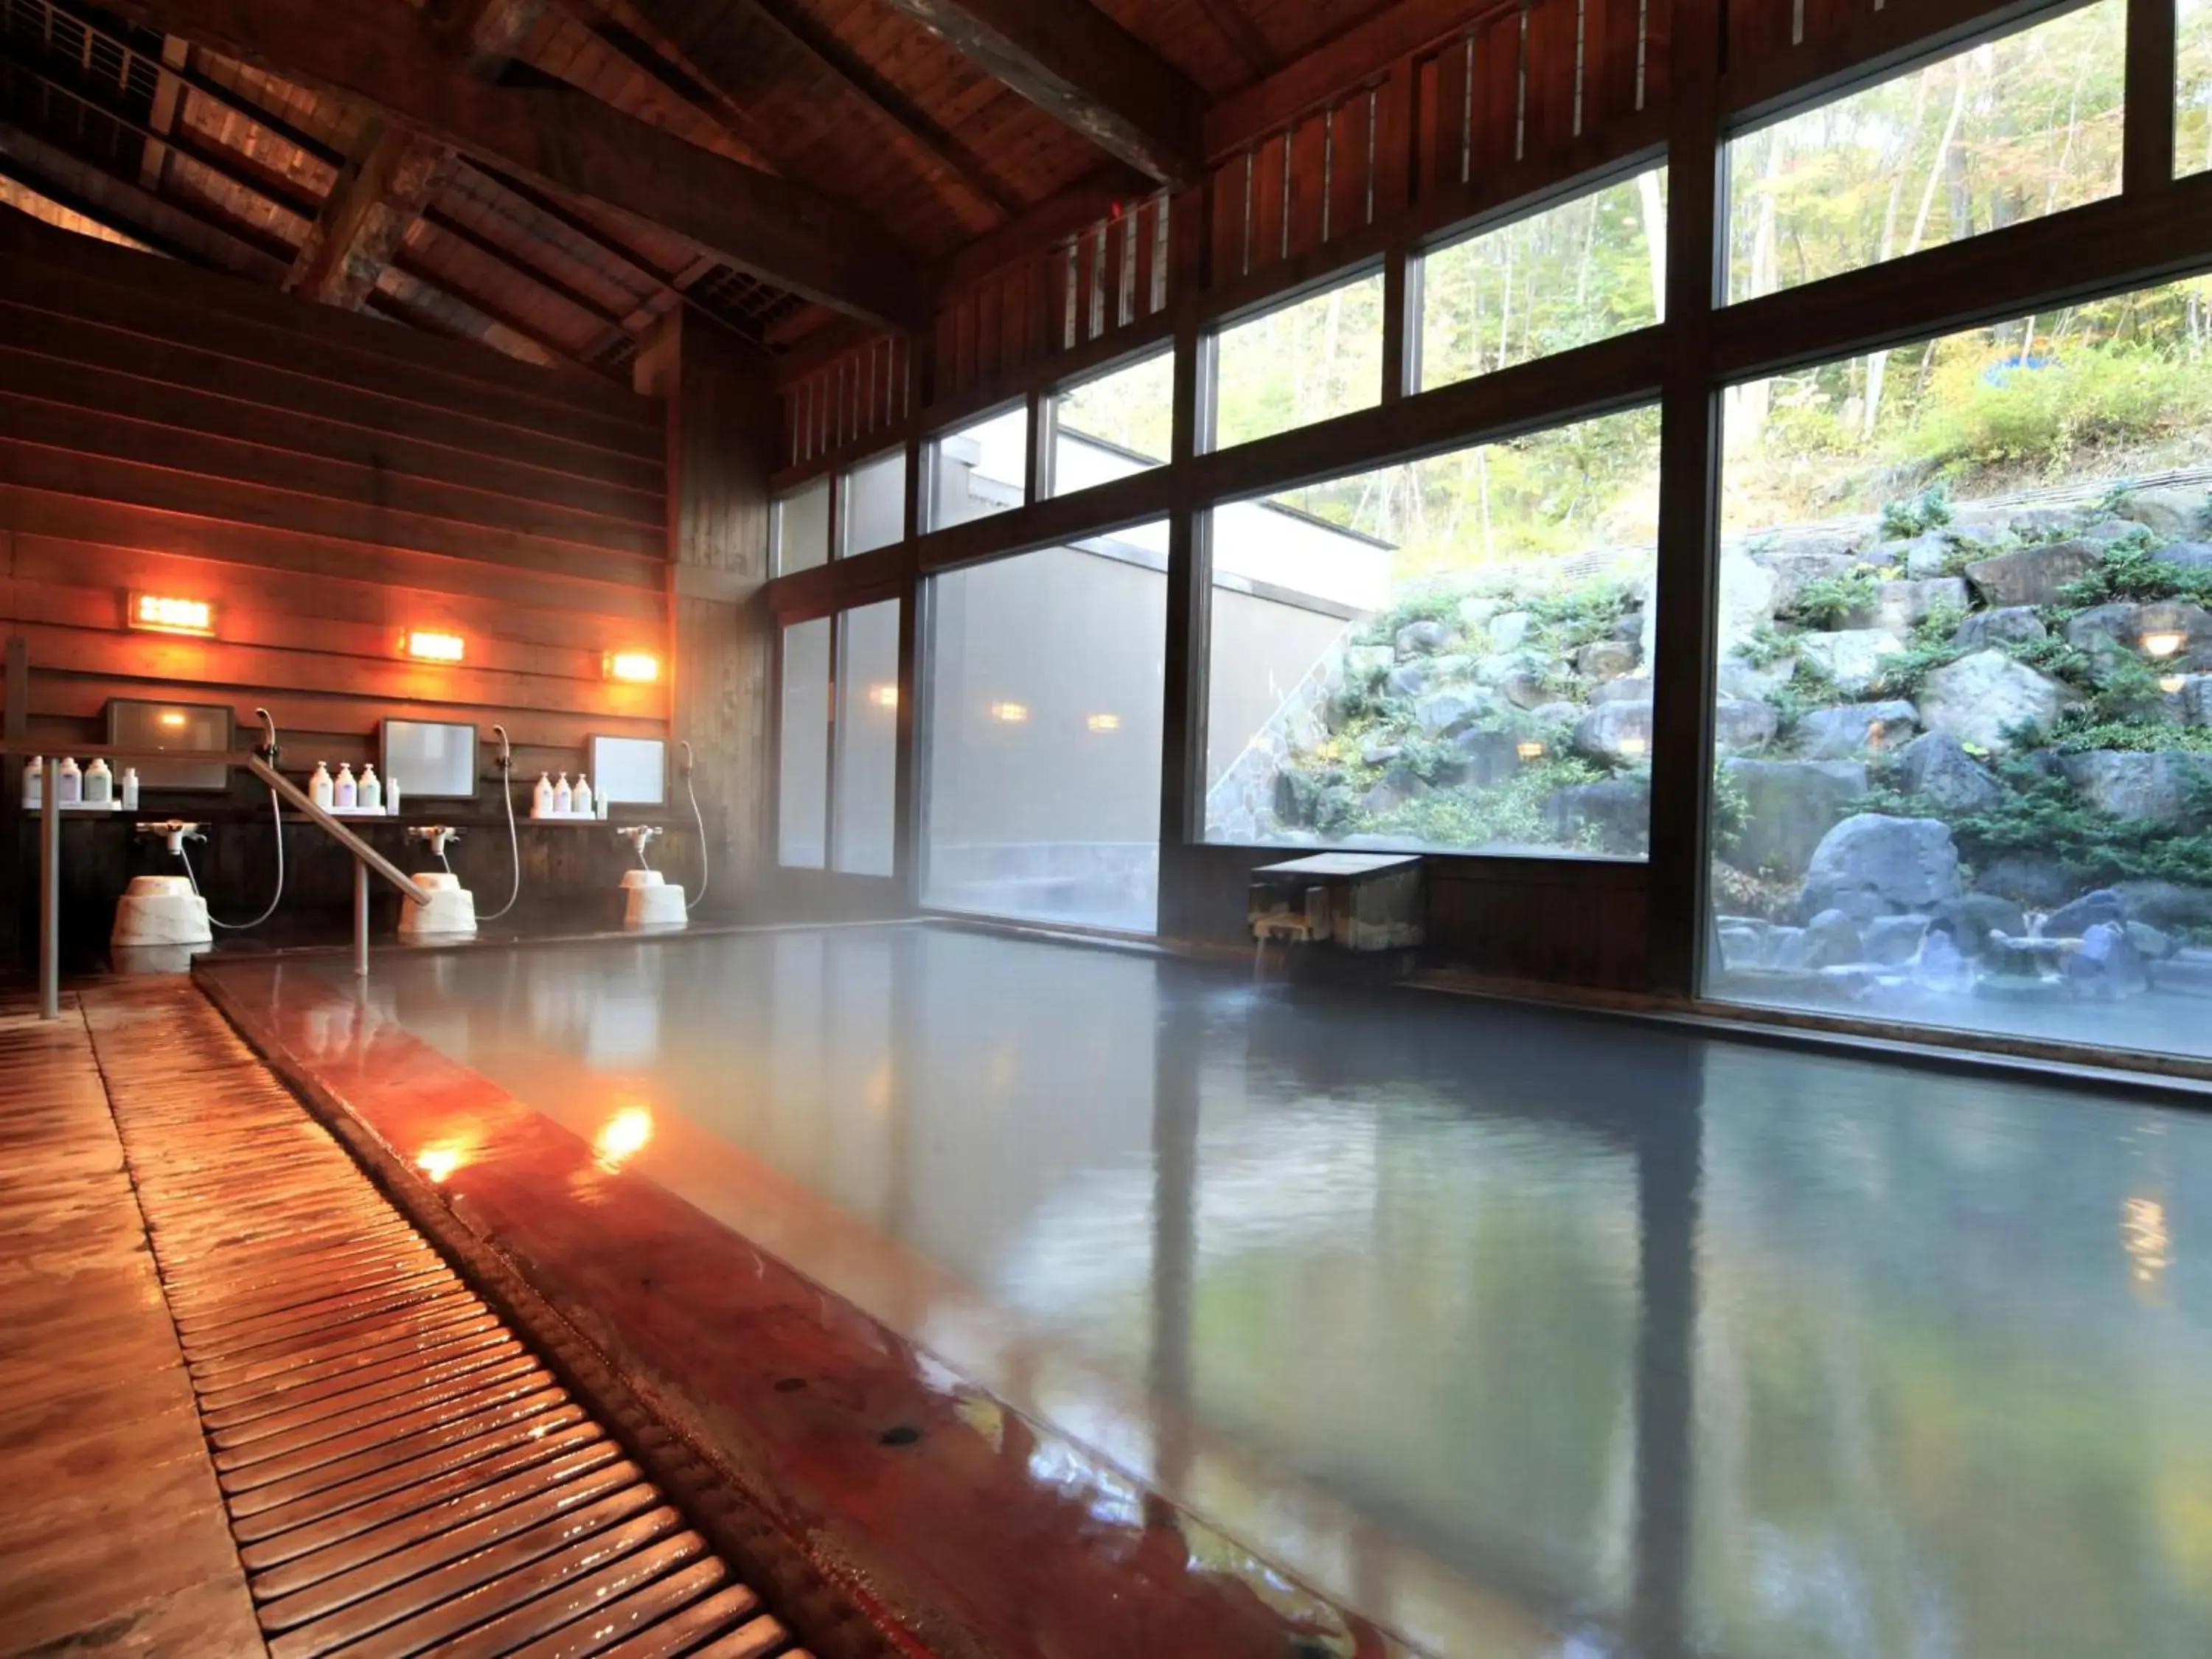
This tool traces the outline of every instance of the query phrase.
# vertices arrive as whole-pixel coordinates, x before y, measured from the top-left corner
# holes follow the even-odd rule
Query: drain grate
[[[84,1006],[259,1621],[274,1659],[414,1655],[800,1659],[787,1633],[578,1401],[403,1218],[196,992],[180,988],[87,997]]]

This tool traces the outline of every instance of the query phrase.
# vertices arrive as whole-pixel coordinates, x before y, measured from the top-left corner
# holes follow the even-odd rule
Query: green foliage
[[[1736,655],[1753,667],[1765,669],[1796,657],[1799,647],[1796,638],[1779,630],[1771,622],[1762,621],[1755,625],[1749,636],[1735,647]]]
[[[2055,775],[2032,757],[2014,756],[1998,760],[1995,769],[2007,792],[2003,800],[1989,811],[1952,819],[1953,834],[1967,859],[1978,866],[2008,853],[2031,853],[2055,859],[2079,880],[2099,884],[2126,879],[2162,879],[2197,885],[2212,866],[2212,834],[2185,824],[2122,818],[2085,802],[2062,776]],[[2212,791],[2193,790],[2197,822],[2212,814]]]
[[[1924,488],[1916,497],[1884,501],[1880,513],[1880,529],[1884,538],[1908,539],[1949,524],[1953,517],[1949,486],[1941,483]]]
[[[1714,854],[1723,861],[1732,864],[1748,823],[1750,809],[1748,797],[1731,772],[1717,762],[1713,773],[1711,792],[1711,830]]]
[[[1837,576],[1815,578],[1804,586],[1793,605],[1792,614],[1814,629],[1827,630],[1846,625],[1853,616],[1874,606],[1879,596],[1880,580],[1871,570],[1853,570]]]
[[[2212,754],[2212,728],[2179,726],[2142,718],[2104,718],[2087,707],[2064,711],[2049,738],[2049,746],[2062,754],[2101,751],[2145,752],[2187,752]]]
[[[1357,828],[1341,833],[1369,832],[1414,839],[1433,847],[1469,848],[1512,844],[1530,845],[1557,844],[1547,812],[1550,798],[1561,788],[1596,781],[1602,775],[1589,763],[1554,750],[1541,760],[1523,766],[1503,783],[1484,790],[1441,790],[1380,815],[1358,814]]]
[[[2114,543],[2094,568],[2061,589],[2054,612],[2061,621],[2078,611],[2111,603],[2144,603],[2178,599],[2212,605],[2212,571],[2188,568],[2154,558],[2142,538]]]
[[[1639,602],[1638,589],[1620,580],[1580,585],[1561,592],[1529,598],[1524,607],[1548,634],[1551,645],[1563,654],[1610,635],[1614,626]]]
[[[2017,661],[2082,688],[2092,684],[2095,665],[2089,653],[2064,639],[2063,635],[2054,630],[2039,640],[2004,641],[2000,647]]]
[[[1401,629],[1420,621],[1440,621],[1457,628],[1461,595],[1445,591],[1425,590],[1401,597],[1387,610],[1372,616],[1358,637],[1358,643],[1372,646],[1392,645]]]
[[[1954,640],[1965,613],[1954,606],[1938,605],[1916,627],[1904,651],[1882,659],[1878,677],[1869,687],[1870,695],[1892,697],[1916,696],[1929,674],[1965,655]]]
[[[1910,434],[1911,452],[1923,465],[1960,471],[2018,466],[2050,478],[2063,476],[2084,452],[2124,450],[2200,424],[2212,413],[2212,392],[2200,368],[2158,351],[2130,345],[2083,343],[2055,362],[1993,379],[1969,361],[1951,362],[1936,372],[1929,405]]]
[[[1790,737],[1807,714],[1850,700],[1826,671],[1808,659],[1800,658],[1791,678],[1764,699],[1778,711],[1778,739]]]

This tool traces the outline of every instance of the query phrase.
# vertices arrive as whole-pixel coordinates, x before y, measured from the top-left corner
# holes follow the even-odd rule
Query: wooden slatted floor
[[[403,1218],[196,991],[174,981],[88,989],[76,1043],[88,1028],[157,1267],[197,1414],[261,1632],[276,1659],[321,1655],[702,1656],[702,1659],[762,1659],[790,1652],[790,1638],[586,1409]],[[0,1105],[15,1106],[14,1055],[39,1048],[19,1024],[0,1020]],[[125,1466],[107,1477],[127,1494],[138,1473]]]

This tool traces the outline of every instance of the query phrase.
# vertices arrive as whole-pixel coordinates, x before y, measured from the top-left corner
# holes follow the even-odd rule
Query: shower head
[[[264,742],[258,751],[267,764],[273,768],[277,765],[279,753],[276,725],[270,711],[264,708],[257,707],[254,712],[264,726]]]
[[[503,725],[495,723],[490,727],[499,738],[501,750],[497,763],[503,774],[511,772],[512,767],[511,747],[508,734]]]

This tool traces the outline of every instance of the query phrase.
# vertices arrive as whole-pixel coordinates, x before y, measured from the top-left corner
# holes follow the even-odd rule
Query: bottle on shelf
[[[58,805],[65,805],[80,803],[82,799],[82,774],[73,757],[64,757],[59,768],[59,782],[57,798]]]
[[[134,766],[125,769],[121,781],[121,805],[124,811],[136,812],[139,804],[140,779]]]
[[[44,757],[34,756],[27,763],[24,769],[23,789],[23,803],[27,810],[39,810],[43,805],[45,768]]]
[[[395,775],[386,780],[385,793],[386,812],[392,816],[399,816],[401,809],[401,790],[399,781]]]
[[[311,799],[314,805],[328,811],[335,803],[334,782],[325,762],[319,761],[310,780],[309,791]]]
[[[335,784],[334,795],[334,811],[349,811],[356,809],[358,786],[349,763],[343,763]]]
[[[587,777],[580,773],[572,793],[572,811],[577,816],[587,817],[593,816],[593,798]]]
[[[365,766],[357,785],[357,805],[364,811],[382,811],[383,783],[376,776],[374,766],[371,763]]]
[[[540,818],[550,816],[554,811],[555,791],[549,775],[542,772],[534,790],[531,816]]]
[[[555,786],[553,799],[553,811],[556,817],[571,816],[573,810],[573,791],[564,771]]]
[[[113,800],[113,775],[104,757],[96,757],[84,772],[82,780],[83,799],[88,804],[106,804]]]

